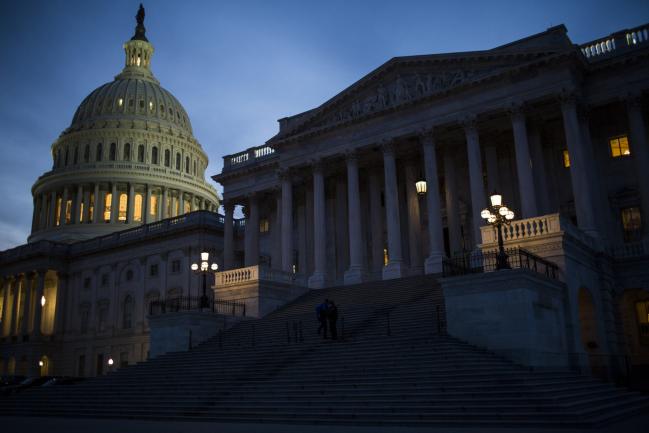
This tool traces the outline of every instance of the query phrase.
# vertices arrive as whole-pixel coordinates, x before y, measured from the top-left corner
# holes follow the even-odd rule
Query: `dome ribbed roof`
[[[99,87],[89,94],[81,103],[75,113],[70,128],[74,129],[93,122],[111,120],[151,120],[182,129],[192,135],[192,128],[189,118],[185,110],[176,98],[168,91],[155,82],[146,79],[130,78],[118,78]]]

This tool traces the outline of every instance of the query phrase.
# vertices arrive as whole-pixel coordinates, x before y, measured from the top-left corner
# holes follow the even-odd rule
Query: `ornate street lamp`
[[[514,212],[502,204],[502,196],[495,191],[490,197],[490,201],[491,205],[487,208],[481,211],[481,217],[486,220],[488,224],[495,226],[498,233],[498,246],[499,248],[496,261],[496,269],[498,270],[511,268],[508,262],[508,257],[505,251],[503,243],[502,228],[503,225],[508,225],[515,216]]]
[[[200,264],[194,262],[191,266],[191,270],[196,273],[202,274],[202,287],[201,308],[209,308],[207,294],[206,296],[207,275],[210,271],[214,272],[218,270],[218,264],[214,262],[210,264],[209,261],[209,252],[201,252],[201,260]]]

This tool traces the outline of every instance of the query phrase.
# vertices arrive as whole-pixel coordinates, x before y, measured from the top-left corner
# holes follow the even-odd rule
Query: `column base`
[[[402,278],[404,276],[403,263],[400,261],[390,261],[383,269],[382,276],[383,280]]]
[[[435,274],[442,273],[443,269],[443,260],[444,256],[438,252],[437,254],[433,254],[426,258],[425,263],[425,274]]]
[[[364,271],[361,266],[352,266],[344,273],[344,277],[343,281],[344,285],[359,284],[363,282],[363,277]]]
[[[308,284],[308,288],[313,289],[321,289],[325,287],[325,280],[326,282],[325,273],[323,272],[314,272],[308,279],[307,286]]]

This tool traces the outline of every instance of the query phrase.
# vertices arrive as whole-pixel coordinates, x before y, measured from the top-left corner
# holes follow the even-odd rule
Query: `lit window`
[[[185,214],[191,212],[191,202],[189,200],[185,200],[187,201],[184,201],[184,210],[183,208]]]
[[[82,223],[84,222],[84,217],[83,219],[84,211],[84,204],[83,200],[80,204],[79,215],[78,214],[79,220],[79,222]]]
[[[60,214],[62,202],[62,200],[60,197],[56,199],[56,208],[55,210],[56,226],[59,226],[61,223],[60,218]]]
[[[149,101],[149,108],[150,112],[153,112],[154,108],[154,105],[152,101]]]
[[[624,240],[627,242],[631,242],[636,241],[641,239],[642,235],[642,224],[641,215],[639,207],[629,207],[627,208],[621,209],[621,216],[624,234]]]
[[[70,224],[71,223],[72,211],[72,200],[68,200],[66,201],[65,214],[65,222],[66,224]]]
[[[112,193],[108,193],[105,195],[104,206],[104,221],[106,222],[110,222],[111,214],[112,197]]]
[[[639,336],[641,343],[646,344],[649,342],[649,300],[644,300],[642,301],[636,302],[635,306],[636,308],[637,320],[639,328]]]
[[[142,220],[142,208],[143,198],[142,194],[137,194],[135,195],[134,202],[134,215],[133,217],[135,222],[141,222]]]
[[[157,216],[158,208],[158,196],[156,195],[151,195],[150,200],[149,210],[149,214],[154,217]]]
[[[269,220],[267,219],[261,219],[259,229],[260,233],[267,233],[269,230]]]
[[[118,106],[121,107],[123,106],[123,98],[119,98],[118,101]]]
[[[387,266],[389,261],[388,251],[385,247],[383,250],[384,267],[385,266]]]
[[[611,156],[614,158],[618,157],[629,156],[630,152],[628,139],[629,138],[625,135],[609,139],[609,144],[611,152]]]
[[[126,193],[119,194],[118,220],[126,223],[127,211],[128,197]]]
[[[88,223],[92,222],[94,218],[94,193],[92,194],[90,194],[90,199],[88,211]]]
[[[570,159],[568,150],[563,150],[563,164],[565,168],[569,168],[570,166]]]

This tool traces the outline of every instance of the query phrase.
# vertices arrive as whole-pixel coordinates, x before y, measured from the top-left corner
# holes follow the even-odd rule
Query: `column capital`
[[[319,158],[314,158],[309,160],[309,162],[308,162],[314,173],[322,173],[324,169],[324,161],[323,159],[318,157]]]
[[[232,199],[225,200],[225,199],[220,203],[223,205],[225,213],[229,212],[233,212],[236,204],[234,200]]]
[[[345,161],[350,162],[357,162],[358,160],[358,151],[355,149],[349,149],[344,152]]]
[[[521,100],[511,100],[506,104],[505,108],[507,112],[513,121],[520,120],[524,119],[527,114],[529,110],[528,106]]]
[[[434,126],[422,127],[418,132],[418,136],[420,143],[424,146],[431,146],[429,145],[435,146]]]
[[[281,167],[276,170],[276,174],[279,179],[283,181],[291,181],[292,179],[292,170],[288,167]]]
[[[393,155],[395,150],[395,142],[396,142],[395,138],[385,138],[380,141],[379,145],[383,153],[389,155]]]
[[[477,116],[473,113],[465,113],[459,118],[459,122],[466,132],[477,132]]]
[[[635,92],[630,92],[620,98],[626,104],[629,109],[642,109],[642,93],[638,91]]]
[[[580,103],[581,97],[580,93],[576,89],[572,88],[563,88],[558,95],[558,99],[561,104],[562,108],[572,106],[576,107]]]

